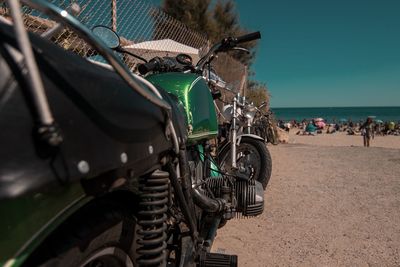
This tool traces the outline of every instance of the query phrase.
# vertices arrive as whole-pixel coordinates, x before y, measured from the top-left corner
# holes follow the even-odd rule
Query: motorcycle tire
[[[82,266],[86,267],[93,266],[136,266],[135,260],[136,254],[135,248],[136,240],[136,218],[128,208],[124,209],[121,204],[113,203],[107,203],[107,205],[90,205],[90,207],[80,211],[78,214],[69,219],[58,228],[56,232],[46,239],[42,244],[28,259],[24,266],[55,266],[59,267],[74,266]]]
[[[265,190],[267,186],[271,176],[272,170],[272,159],[268,149],[263,141],[256,139],[247,137],[243,137],[240,144],[237,148],[237,155],[245,151],[250,151],[256,155],[254,162],[258,170],[256,170],[254,176],[250,177],[255,179],[260,182]],[[219,157],[219,161],[221,168],[224,164],[229,164],[231,159],[230,154],[230,146],[227,146],[220,152]]]

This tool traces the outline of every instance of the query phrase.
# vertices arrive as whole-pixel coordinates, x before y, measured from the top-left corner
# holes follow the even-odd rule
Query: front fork
[[[237,118],[238,120],[237,106],[238,98],[235,97],[233,103],[233,112],[231,128],[230,130],[231,132],[230,136],[231,140],[231,163],[232,169],[238,169],[237,162],[237,135],[238,131]],[[248,118],[246,127],[243,127],[243,129],[244,133],[251,134],[251,132],[252,120]]]
[[[237,158],[236,149],[237,129],[237,116],[238,116],[236,111],[237,107],[237,100],[235,96],[233,103],[233,115],[231,129],[231,135],[230,133],[231,141],[231,165],[232,169],[237,169],[237,165],[236,156]]]

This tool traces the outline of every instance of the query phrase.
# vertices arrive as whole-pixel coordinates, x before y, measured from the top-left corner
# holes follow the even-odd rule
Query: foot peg
[[[202,267],[237,267],[238,265],[238,259],[237,255],[231,255],[216,253],[202,253],[200,257],[199,265],[197,266]]]

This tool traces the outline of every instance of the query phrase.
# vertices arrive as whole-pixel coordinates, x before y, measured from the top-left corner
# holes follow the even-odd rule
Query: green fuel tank
[[[156,86],[159,86],[168,92],[176,96],[184,107],[186,113],[186,117],[189,127],[189,141],[194,142],[203,139],[209,139],[215,137],[218,133],[218,125],[216,113],[212,96],[205,80],[200,76],[196,74],[188,73],[170,72],[172,73],[163,73],[151,75],[145,78]]]

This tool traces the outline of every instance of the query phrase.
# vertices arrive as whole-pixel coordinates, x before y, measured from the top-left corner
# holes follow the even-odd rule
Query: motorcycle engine
[[[231,203],[231,210],[232,214],[239,216],[241,215],[247,217],[257,216],[263,213],[264,205],[264,191],[261,183],[252,179],[248,180],[229,179],[225,177],[219,176],[221,177],[213,177],[206,179],[206,186],[209,190],[208,195],[211,197],[222,198],[226,200]]]
[[[197,164],[193,161],[189,161],[189,164],[191,172],[193,186],[199,189],[204,194],[211,198],[220,198],[225,200],[229,207],[224,215],[225,219],[230,219],[234,217],[250,217],[262,214],[264,207],[264,191],[261,183],[252,179],[249,180],[239,179],[222,175],[222,176],[202,178],[204,173],[203,172],[202,164]]]

